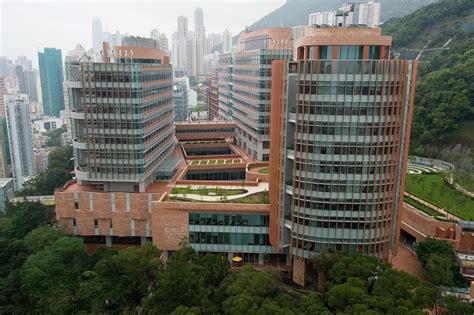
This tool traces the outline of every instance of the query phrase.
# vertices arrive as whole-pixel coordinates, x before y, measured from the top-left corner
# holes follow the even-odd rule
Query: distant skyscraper
[[[220,33],[210,33],[208,37],[209,37],[208,40],[209,51],[212,52],[212,49],[216,46],[222,43],[222,34]]]
[[[95,52],[99,52],[102,48],[103,34],[103,30],[101,21],[99,17],[94,17],[92,23],[92,38],[93,48]]]
[[[122,39],[122,42],[123,46],[131,46],[144,48],[159,49],[159,41],[151,38],[147,38],[134,36],[127,36]]]
[[[62,54],[60,49],[52,48],[45,48],[43,53],[39,52],[38,54],[40,74],[43,105],[43,113],[48,116],[52,116],[59,117],[59,112],[64,109],[63,78]]]
[[[21,189],[25,181],[25,177],[30,177],[36,174],[34,153],[33,149],[32,132],[30,120],[30,106],[27,95],[21,94],[14,95],[9,95],[5,96],[6,113],[8,130],[8,135],[11,159],[13,177],[14,179],[15,190]]]
[[[169,43],[168,38],[167,38],[165,33],[162,33],[159,38],[160,45],[160,49],[165,52],[168,52],[169,50]]]
[[[4,118],[0,118],[0,178],[4,178],[9,177],[8,167],[7,148],[8,136],[9,135],[5,134],[6,129],[4,125],[6,124],[6,119]],[[5,141],[6,138],[6,143]]]
[[[165,33],[160,33],[157,29],[153,29],[150,33],[151,38],[158,41],[159,43],[159,49],[163,51],[167,52],[169,51],[169,47],[168,38],[167,38]]]
[[[31,60],[28,60],[26,56],[20,55],[18,57],[17,55],[16,65],[22,66],[24,70],[28,70],[32,69],[32,64]]]
[[[323,12],[318,12],[310,14],[309,17],[309,25],[322,25],[335,26],[336,24],[336,11],[321,11]]]
[[[18,82],[18,89],[20,93],[24,94],[28,94],[27,85],[25,76],[24,69],[21,65],[16,65],[16,75]]]
[[[32,69],[28,70],[24,72],[27,89],[28,93],[29,101],[32,102],[38,102],[37,83],[37,79],[38,75],[36,70]]]
[[[122,35],[118,30],[113,34],[111,34],[110,40],[109,44],[113,47],[122,45]]]
[[[184,121],[187,119],[188,103],[187,83],[188,77],[182,77],[180,78],[174,78],[173,89],[174,108],[175,114],[175,121],[179,122],[180,121]]]
[[[0,76],[0,118],[6,117],[5,116],[5,106],[4,97],[6,94],[6,89],[5,82],[4,78],[1,78]]]
[[[204,17],[202,8],[199,7],[194,10],[194,32],[197,34],[201,33],[203,31],[204,23]]]
[[[186,61],[188,57],[187,43],[188,33],[188,18],[184,16],[179,16],[177,19],[177,32],[173,44],[173,67],[180,68],[187,68]]]
[[[231,52],[232,44],[232,32],[231,34],[227,28],[223,33],[222,36],[223,45],[222,50],[223,53],[230,52]]]
[[[369,2],[365,4],[360,4],[359,9],[359,10],[358,24],[361,24],[366,25],[370,27],[375,27],[379,25],[380,23],[381,4],[372,0],[369,0]]]
[[[204,68],[203,66],[204,60],[204,55],[208,54],[207,44],[207,40],[205,32],[204,21],[204,16],[202,8],[197,7],[194,12],[194,21],[195,35],[197,38],[195,55],[196,53],[196,63],[194,67],[196,68],[196,76],[207,74],[203,72]]]
[[[177,19],[177,39],[183,39],[187,38],[188,34],[188,18],[185,16],[179,16]]]

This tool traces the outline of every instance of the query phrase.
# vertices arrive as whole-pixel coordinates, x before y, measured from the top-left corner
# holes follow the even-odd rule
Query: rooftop
[[[13,181],[13,178],[0,178],[0,187],[2,187],[2,188],[6,186],[8,183]]]

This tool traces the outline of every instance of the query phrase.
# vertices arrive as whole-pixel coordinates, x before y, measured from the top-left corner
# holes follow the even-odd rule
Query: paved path
[[[221,186],[217,185],[217,187],[224,190],[226,189],[233,190],[240,190],[244,189],[248,192],[241,194],[237,195],[227,196],[223,200],[223,196],[197,195],[199,194],[170,194],[170,196],[197,200],[202,201],[208,201],[212,202],[226,200],[231,200],[236,199],[257,193],[259,192],[268,191],[269,184],[265,182],[261,182],[258,186]],[[194,189],[215,188],[216,185],[177,185],[174,187],[189,188]]]
[[[409,193],[405,191],[404,195],[416,201],[421,204],[426,206],[431,209],[445,216],[449,219],[457,222],[462,221],[462,219],[448,212],[442,208],[436,206],[424,200],[419,198],[416,196]]]
[[[415,253],[404,244],[400,242],[398,251],[397,256],[392,257],[391,262],[394,268],[398,270],[403,271],[410,273],[414,275],[421,280],[425,279],[422,266]]]

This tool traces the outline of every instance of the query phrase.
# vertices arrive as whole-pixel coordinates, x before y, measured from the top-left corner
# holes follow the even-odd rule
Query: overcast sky
[[[127,33],[140,36],[149,36],[150,30],[156,28],[161,32],[165,32],[171,41],[170,35],[177,29],[177,17],[181,15],[188,16],[188,30],[194,30],[194,10],[197,6],[204,10],[204,24],[207,32],[223,32],[227,27],[234,35],[246,27],[285,3],[285,0],[210,0],[206,1],[190,0],[120,1],[97,0],[93,1],[85,0],[80,1],[74,0],[51,1],[33,0],[28,1],[14,0],[0,0],[0,55],[15,59],[17,55],[26,55],[37,68],[37,50],[46,47],[54,47],[63,49],[63,56],[80,42],[87,49],[92,47],[92,19],[95,15],[101,18],[104,31]]]

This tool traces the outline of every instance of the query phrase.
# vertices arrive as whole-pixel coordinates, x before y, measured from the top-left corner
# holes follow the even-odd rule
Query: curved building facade
[[[416,65],[413,61],[389,60],[391,38],[380,34],[380,29],[364,29],[331,28],[327,29],[311,29],[295,44],[297,63],[281,62],[273,64],[273,85],[275,94],[272,99],[272,125],[271,150],[276,158],[270,157],[272,182],[278,183],[270,191],[274,219],[270,221],[270,241],[278,247],[289,246],[291,256],[299,258],[308,258],[322,252],[358,253],[387,259],[397,243],[398,211],[401,207],[413,102]],[[277,157],[277,150],[284,153],[282,157]]]

